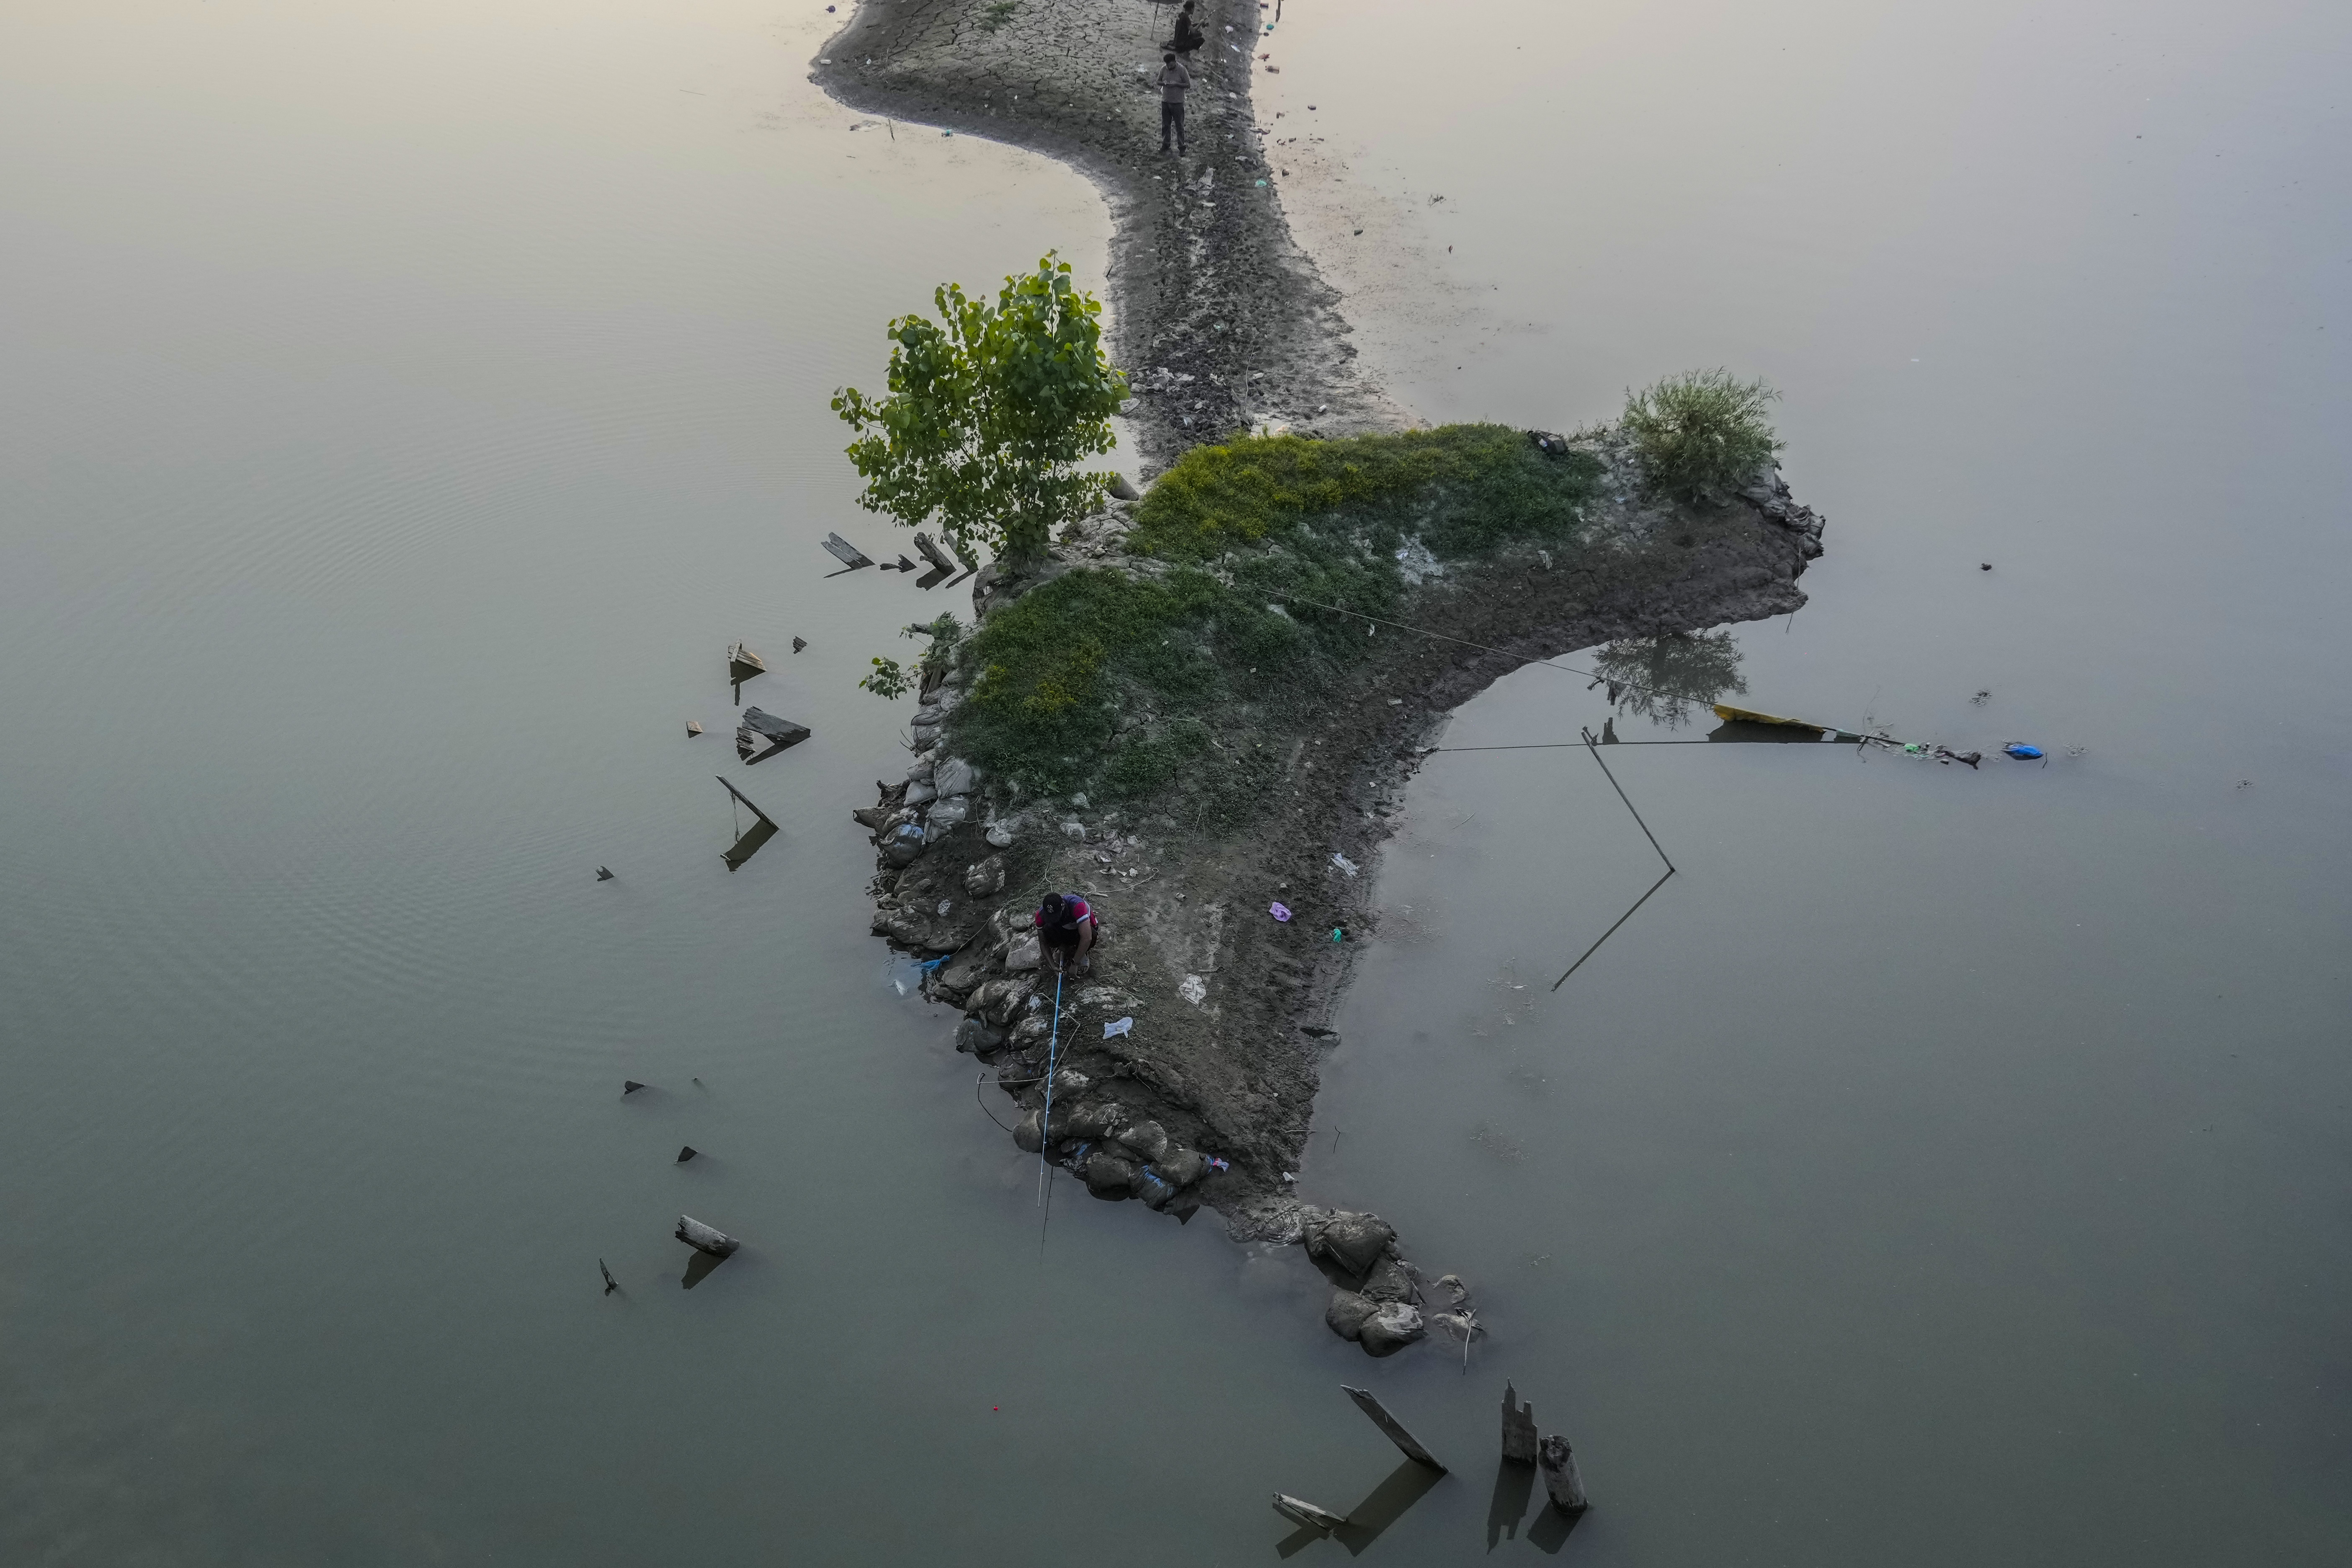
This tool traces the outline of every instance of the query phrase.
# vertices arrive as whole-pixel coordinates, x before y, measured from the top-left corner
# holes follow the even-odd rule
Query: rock
[[[1131,1194],[1156,1213],[1164,1210],[1178,1194],[1178,1186],[1147,1165],[1139,1170],[1131,1184]]]
[[[967,942],[948,963],[936,972],[930,980],[929,989],[932,995],[961,1006],[976,988],[989,977],[995,965],[995,951],[984,938]]]
[[[1423,1337],[1426,1331],[1420,1312],[1412,1306],[1401,1302],[1381,1303],[1360,1325],[1358,1339],[1367,1352],[1375,1355],[1390,1354]]]
[[[938,792],[929,781],[909,782],[902,799],[902,805],[908,807],[919,806],[929,803],[937,798]]]
[[[698,1152],[690,1145],[687,1145],[682,1147],[674,1163],[688,1163],[696,1157]]]
[[[1458,1276],[1449,1273],[1439,1278],[1434,1283],[1437,1288],[1445,1293],[1449,1300],[1449,1304],[1457,1309],[1465,1305],[1470,1300],[1470,1291],[1466,1285]]]
[[[1358,1293],[1336,1289],[1327,1309],[1326,1322],[1335,1334],[1350,1341],[1359,1341],[1363,1325],[1378,1309],[1379,1305]]]
[[[976,783],[976,772],[971,763],[960,758],[949,758],[939,761],[936,764],[932,781],[938,795],[944,797],[969,795]]]
[[[1008,946],[1004,961],[1006,969],[1017,972],[1036,970],[1042,965],[1042,939],[1034,931],[1015,938]]]
[[[1122,1200],[1133,1195],[1133,1185],[1139,1167],[1123,1154],[1108,1148],[1099,1148],[1089,1156],[1081,1173],[1093,1196],[1108,1200]]]
[[[1109,489],[1109,493],[1118,500],[1132,501],[1141,499],[1140,494],[1123,475],[1114,475]]]
[[[968,895],[974,898],[992,897],[1003,889],[1006,878],[1006,868],[1002,856],[992,855],[968,867],[964,874],[964,887]]]
[[[625,1079],[624,1097],[647,1087],[643,1083],[635,1080],[628,1080]]]
[[[1115,1133],[1117,1140],[1148,1163],[1157,1162],[1167,1151],[1169,1144],[1168,1135],[1157,1121],[1148,1120],[1134,1123]]]
[[[886,835],[882,846],[882,858],[888,866],[904,868],[921,855],[925,847],[925,839],[922,828],[911,823],[901,823]]]
[[[1064,821],[1059,825],[1061,832],[1066,837],[1076,842],[1083,843],[1087,841],[1087,829],[1082,822],[1073,819]]]
[[[1208,1169],[1206,1157],[1197,1151],[1172,1147],[1154,1162],[1155,1165],[1168,1180],[1180,1188],[1197,1183],[1204,1176]]]
[[[943,798],[933,805],[929,815],[927,837],[934,840],[968,819],[970,809],[969,796],[959,795]]]
[[[1011,821],[998,821],[989,825],[985,833],[986,841],[993,847],[1001,849],[1011,847],[1015,834]]]
[[[1383,1257],[1375,1262],[1360,1287],[1360,1293],[1376,1301],[1412,1302],[1417,1300],[1418,1292],[1411,1274],[1396,1260]]]
[[[1126,1118],[1126,1108],[1116,1101],[1097,1101],[1078,1106],[1071,1113],[1070,1125],[1073,1135],[1097,1140],[1112,1137]]]
[[[1089,1008],[1118,1015],[1142,1010],[1144,1004],[1132,994],[1112,986],[1097,984],[1083,987],[1075,994],[1073,1004],[1076,1007]]]
[[[1026,978],[1009,976],[984,984],[972,994],[967,1011],[981,1015],[988,1023],[1000,1026],[1009,1026],[1032,992],[1033,982]]]
[[[1028,1153],[1040,1153],[1044,1146],[1042,1133],[1042,1110],[1032,1110],[1015,1125],[1013,1135],[1017,1147]]]
[[[954,1036],[958,1052],[985,1057],[1003,1047],[1007,1038],[1005,1032],[988,1024],[982,1018],[967,1016],[960,1024]]]
[[[1041,1045],[1046,1042],[1052,1031],[1051,1018],[1045,1014],[1032,1013],[1024,1016],[1012,1026],[1008,1038],[1013,1045],[1024,1047],[1033,1044]]]
[[[1332,1261],[1348,1272],[1360,1278],[1368,1274],[1394,1239],[1394,1229],[1377,1215],[1365,1213],[1338,1212],[1307,1230],[1307,1242],[1310,1256]]]
[[[1073,794],[1069,800],[1073,809],[1083,810],[1087,809],[1089,805],[1088,796],[1082,793]]]

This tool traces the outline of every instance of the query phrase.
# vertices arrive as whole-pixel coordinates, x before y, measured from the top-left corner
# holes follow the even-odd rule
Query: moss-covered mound
[[[1028,789],[1139,801],[1180,787],[1174,806],[1200,826],[1226,823],[1247,809],[1270,763],[1266,748],[1294,705],[1313,702],[1376,644],[1379,628],[1315,605],[1395,617],[1408,588],[1404,560],[1467,561],[1518,542],[1572,549],[1598,480],[1599,461],[1576,452],[1546,455],[1521,430],[1468,425],[1351,439],[1251,438],[1189,450],[1137,505],[1126,549],[1163,569],[1080,568],[1062,574],[992,614],[961,653],[979,677],[950,722],[957,752]]]

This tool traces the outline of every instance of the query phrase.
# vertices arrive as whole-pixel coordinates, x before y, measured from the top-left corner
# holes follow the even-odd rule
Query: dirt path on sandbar
[[[1129,371],[1139,397],[1128,410],[1149,475],[1190,446],[1275,420],[1301,432],[1334,436],[1402,427],[1409,417],[1360,372],[1338,297],[1290,237],[1249,96],[1259,11],[1243,0],[1197,0],[1208,44],[1193,57],[1186,155],[1160,153],[1160,93],[1153,81],[1175,8],[1125,0],[1019,0],[1003,11],[989,0],[866,0],[812,67],[813,79],[833,96],[863,111],[1034,149],[1077,167],[1104,193],[1115,222],[1109,265],[1113,360]]]

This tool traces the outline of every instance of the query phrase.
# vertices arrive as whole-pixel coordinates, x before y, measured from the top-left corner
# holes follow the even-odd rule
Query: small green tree
[[[1685,501],[1722,500],[1755,481],[1759,469],[1782,448],[1768,416],[1769,405],[1780,395],[1762,380],[1741,381],[1719,368],[1669,376],[1641,394],[1628,393],[1622,425],[1642,460],[1646,486],[1663,495]]]
[[[859,504],[912,527],[934,521],[960,553],[971,560],[975,544],[986,544],[1017,565],[1043,555],[1052,530],[1100,506],[1113,476],[1077,470],[1078,461],[1111,451],[1116,440],[1109,420],[1129,395],[1126,379],[1100,350],[1099,302],[1073,285],[1068,266],[1049,251],[1033,274],[1009,276],[994,305],[967,298],[959,284],[943,285],[934,293],[940,321],[912,314],[890,322],[889,396],[873,400],[853,387],[838,390],[830,405],[858,435],[846,450],[866,484]]]

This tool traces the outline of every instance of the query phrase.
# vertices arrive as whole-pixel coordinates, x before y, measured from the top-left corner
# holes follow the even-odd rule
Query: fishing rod
[[[1049,1036],[1049,1058],[1045,1081],[1046,1090],[1045,1110],[1040,1127],[1040,1200],[1045,1211],[1041,1222],[1040,1252],[1043,1258],[1050,1219],[1051,1178],[1048,1152],[1052,1140],[1051,1114],[1058,1042],[1058,1023],[1065,972],[1057,963],[1052,1030]]]

